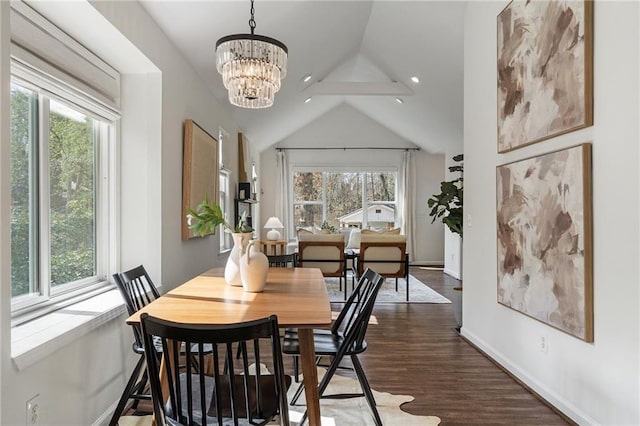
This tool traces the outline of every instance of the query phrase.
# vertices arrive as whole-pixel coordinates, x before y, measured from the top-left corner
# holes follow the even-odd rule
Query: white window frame
[[[220,202],[221,206],[225,207],[221,210],[226,221],[230,224],[231,210],[230,181],[231,175],[231,171],[225,168],[221,168],[220,171],[219,179],[221,186],[225,185],[224,192],[221,187],[220,193],[221,201],[224,195],[224,203]],[[219,253],[226,253],[232,249],[232,240],[231,236],[223,225],[219,225],[220,241]]]
[[[13,325],[20,324],[31,319],[113,288],[109,281],[110,272],[116,270],[116,256],[118,251],[116,246],[117,224],[115,217],[118,200],[117,181],[117,121],[119,117],[117,111],[98,102],[78,91],[61,84],[44,73],[25,64],[18,59],[12,57],[11,66],[12,82],[38,93],[38,135],[39,153],[38,170],[40,182],[37,197],[39,197],[39,226],[44,230],[48,230],[49,188],[48,175],[49,99],[55,100],[89,116],[95,120],[94,128],[99,141],[96,161],[95,190],[95,219],[96,275],[52,288],[50,284],[50,269],[49,236],[48,232],[40,233],[37,244],[39,264],[37,277],[39,294],[24,295],[13,298],[11,304]]]
[[[326,221],[327,215],[326,184],[326,173],[375,173],[380,172],[395,173],[395,201],[367,201],[367,197],[366,182],[361,178],[362,192],[362,198],[361,202],[363,211],[363,219],[362,226],[364,227],[368,222],[367,214],[368,206],[375,205],[387,205],[392,204],[395,206],[396,218],[395,217],[396,226],[400,226],[399,222],[402,220],[398,215],[399,209],[399,187],[398,183],[399,175],[398,167],[380,166],[359,167],[353,168],[349,167],[321,166],[310,166],[292,165],[289,174],[290,190],[289,199],[292,200],[290,207],[292,227],[289,231],[290,236],[296,234],[297,225],[295,222],[295,205],[322,205],[322,221]],[[294,178],[295,173],[307,173],[309,172],[317,172],[322,173],[322,191],[321,200],[307,201],[295,201]]]

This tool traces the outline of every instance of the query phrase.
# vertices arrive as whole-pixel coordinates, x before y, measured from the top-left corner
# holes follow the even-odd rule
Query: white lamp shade
[[[279,240],[281,236],[280,232],[276,229],[280,229],[284,228],[280,220],[276,217],[270,217],[265,224],[263,228],[272,228],[267,234],[267,240]]]

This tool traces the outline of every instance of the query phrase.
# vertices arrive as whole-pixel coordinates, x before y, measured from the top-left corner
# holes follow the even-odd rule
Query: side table
[[[287,240],[279,239],[281,240],[259,240],[260,247],[262,252],[267,256],[272,255],[282,255],[286,254]]]

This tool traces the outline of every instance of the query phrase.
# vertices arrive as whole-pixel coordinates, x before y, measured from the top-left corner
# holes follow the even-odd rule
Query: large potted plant
[[[436,194],[429,198],[427,202],[430,209],[429,215],[433,218],[431,223],[435,222],[439,217],[446,226],[453,232],[457,234],[462,238],[463,232],[463,154],[453,156],[453,161],[460,163],[449,167],[449,172],[459,172],[462,174],[457,178],[450,181],[443,181],[440,186],[441,190],[440,194]]]
[[[463,154],[453,156],[454,162],[459,163],[449,167],[449,171],[453,173],[459,172],[460,176],[450,181],[443,181],[440,186],[441,192],[432,196],[427,202],[430,209],[429,215],[432,216],[432,223],[439,219],[454,233],[458,234],[462,240],[463,233]],[[452,299],[452,306],[459,330],[462,324],[462,284],[458,287],[454,287],[454,295]]]
[[[205,200],[197,206],[196,210],[189,208],[187,219],[189,226],[197,236],[204,236],[214,232],[217,226],[221,225],[225,228],[225,232],[231,233],[233,238],[234,244],[225,266],[225,272],[224,276],[227,284],[238,286],[242,285],[240,274],[240,259],[253,235],[254,230],[247,222],[246,211],[241,217],[236,227],[232,227],[225,218],[220,206],[205,196]]]

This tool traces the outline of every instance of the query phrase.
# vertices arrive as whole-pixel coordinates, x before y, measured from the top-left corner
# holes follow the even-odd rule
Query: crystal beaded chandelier
[[[251,0],[251,16],[249,22],[251,34],[236,34],[223,37],[216,42],[216,68],[222,76],[224,86],[228,91],[229,100],[231,104],[239,107],[255,109],[269,107],[273,105],[275,94],[281,87],[281,79],[285,79],[288,52],[287,48],[282,42],[269,37],[253,34],[256,26],[254,15],[254,0]]]

